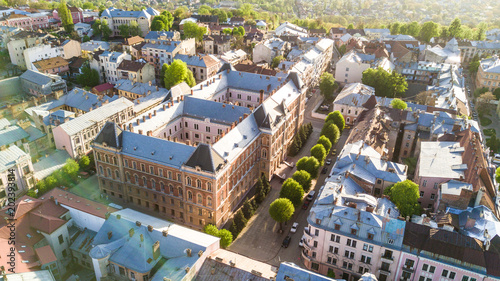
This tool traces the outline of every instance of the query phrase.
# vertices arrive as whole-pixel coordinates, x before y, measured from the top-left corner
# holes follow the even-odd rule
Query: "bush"
[[[220,229],[217,236],[222,239],[220,241],[220,245],[222,248],[226,248],[232,244],[233,240],[233,235],[230,231],[225,229]]]
[[[248,221],[245,217],[242,210],[240,209],[235,215],[234,217],[233,224],[235,224],[239,234],[245,227]]]
[[[205,225],[205,226],[203,230],[204,232],[210,235],[215,236],[217,237],[219,232],[218,228],[214,225],[210,224],[209,224]]]
[[[85,155],[86,156],[81,157],[78,163],[80,167],[80,168],[84,170],[88,168],[90,163],[90,159],[89,157]]]

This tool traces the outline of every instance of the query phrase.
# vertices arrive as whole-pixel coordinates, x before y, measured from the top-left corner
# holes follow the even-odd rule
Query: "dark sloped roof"
[[[143,62],[127,60],[123,60],[118,67],[117,70],[122,70],[136,72],[142,69],[147,63]]]
[[[116,148],[120,148],[121,144],[121,137],[122,129],[118,127],[115,123],[109,122],[107,122],[94,141],[96,143],[101,144],[106,143],[106,145],[112,147]]]
[[[202,143],[200,143],[196,149],[189,158],[185,165],[193,168],[200,167],[201,170],[213,173],[217,171],[220,165],[224,164],[224,160],[214,151],[210,145]]]

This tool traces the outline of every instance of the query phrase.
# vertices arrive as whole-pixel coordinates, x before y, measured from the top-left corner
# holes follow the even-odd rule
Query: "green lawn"
[[[496,135],[496,133],[495,129],[491,129],[492,128],[488,129],[485,129],[483,130],[485,135],[488,136],[492,136]]]
[[[487,126],[491,124],[492,123],[491,119],[488,118],[483,116],[484,117],[480,117],[480,122],[482,126]]]
[[[97,175],[93,175],[77,184],[77,185],[69,189],[70,192],[88,199],[102,203],[107,205],[111,202],[110,200],[106,200],[106,198],[101,198],[100,195]]]

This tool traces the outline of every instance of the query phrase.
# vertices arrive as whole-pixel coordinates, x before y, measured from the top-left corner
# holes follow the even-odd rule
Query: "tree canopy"
[[[417,184],[410,180],[405,180],[405,181],[397,183],[392,186],[385,189],[384,193],[389,196],[391,201],[395,204],[403,217],[415,215],[420,215],[420,206],[418,202],[419,196],[419,188]]]
[[[321,131],[321,135],[327,137],[330,141],[332,144],[336,144],[340,136],[340,132],[337,126],[332,122],[329,122],[325,123]]]
[[[280,224],[280,231],[282,231],[282,223],[288,221],[292,216],[295,211],[293,204],[289,199],[285,198],[278,198],[272,203],[271,204],[269,208],[269,213],[272,218]]]
[[[82,68],[82,74],[78,75],[76,78],[76,82],[82,86],[83,86],[93,87],[99,85],[100,81],[99,80],[99,75],[97,71],[98,70],[92,69],[91,68],[87,66]]]
[[[342,132],[345,127],[345,121],[343,116],[340,111],[336,110],[337,111],[330,112],[326,118],[325,121],[325,123],[332,122],[336,125],[340,132]]]
[[[61,0],[57,10],[60,20],[61,18],[61,23],[67,33],[69,33],[74,30],[73,29],[73,19],[70,10],[69,10],[65,0]]]
[[[195,81],[192,71],[187,68],[187,64],[181,60],[175,59],[171,65],[164,64],[162,68],[164,69],[164,84],[165,88],[169,89],[174,86],[184,81],[191,87],[195,86]]]
[[[394,108],[404,110],[407,108],[407,103],[400,99],[396,98],[391,101],[391,106]]]
[[[303,170],[307,172],[311,175],[312,178],[316,178],[318,174],[318,170],[320,166],[320,164],[318,160],[314,157],[307,157],[307,156],[298,160],[296,164],[297,168],[297,170]]]
[[[369,68],[364,71],[362,75],[362,83],[369,86],[375,88],[375,92],[377,96],[390,97],[394,98],[400,96],[407,90],[408,86],[405,77],[399,74],[395,71],[390,73],[380,67],[376,69]]]
[[[311,155],[312,156],[317,159],[320,164],[320,166],[323,165],[325,159],[327,154],[326,151],[326,149],[321,144],[317,144],[313,146],[310,151]]]
[[[274,57],[272,60],[271,64],[271,68],[275,68],[278,67],[281,61],[285,60],[286,59],[282,56],[281,55]]]
[[[423,24],[418,37],[423,41],[429,43],[431,38],[439,36],[439,30],[440,32],[439,26],[438,24],[432,21],[428,21]]]
[[[152,22],[151,25],[151,30],[154,31],[169,31],[173,24],[174,18],[174,16],[168,11],[164,11],[159,15],[154,17]]]
[[[283,184],[280,191],[280,198],[286,198],[290,200],[296,209],[302,202],[302,201],[304,194],[304,190],[300,184],[292,178],[288,178]]]
[[[331,141],[325,136],[323,135],[318,139],[317,143],[322,145],[326,150],[326,151],[328,154],[330,150],[332,146],[332,145]]]
[[[332,74],[327,72],[325,72],[321,75],[320,79],[320,82],[319,87],[321,94],[325,99],[326,100],[330,102],[333,101],[334,97],[334,92],[338,87]]]
[[[191,22],[185,22],[183,26],[184,34],[185,38],[195,38],[197,42],[201,42],[203,39],[203,35],[205,35],[207,31],[206,27],[199,26],[195,23]]]
[[[303,170],[298,170],[292,175],[292,179],[299,183],[304,191],[304,192],[308,192],[311,186],[312,179],[310,175],[307,171]]]
[[[231,244],[233,240],[233,236],[231,232],[227,229],[223,229],[219,230],[216,226],[211,224],[208,224],[204,227],[203,231],[208,234],[217,237],[221,238],[220,241],[220,245],[222,248],[226,248]]]
[[[449,37],[458,38],[462,38],[463,34],[463,29],[461,24],[461,20],[459,18],[455,18],[452,22],[448,28],[448,35]]]

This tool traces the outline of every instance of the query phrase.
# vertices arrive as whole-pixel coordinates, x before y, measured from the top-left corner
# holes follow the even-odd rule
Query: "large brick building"
[[[101,192],[119,201],[128,202],[158,213],[176,222],[198,229],[209,223],[222,227],[261,174],[271,177],[284,159],[289,144],[303,121],[305,104],[305,88],[295,72],[284,78],[278,78],[228,70],[190,89],[192,95],[180,96],[175,100],[167,101],[155,107],[120,127],[112,123],[106,124],[94,141],[94,150]]]

